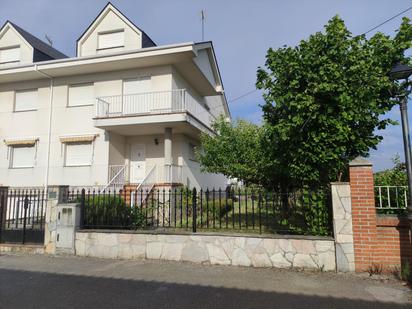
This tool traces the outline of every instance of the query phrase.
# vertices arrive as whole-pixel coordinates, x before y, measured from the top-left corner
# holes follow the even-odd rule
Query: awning
[[[35,145],[39,138],[21,138],[17,139],[14,139],[4,140],[4,143],[8,146],[15,146],[20,145],[31,146]]]
[[[99,134],[89,134],[85,135],[79,135],[65,136],[61,136],[60,138],[60,142],[65,143],[69,143],[88,142],[93,142],[98,135]]]

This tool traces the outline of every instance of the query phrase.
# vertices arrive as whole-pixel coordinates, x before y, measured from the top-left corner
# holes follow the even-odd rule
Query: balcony
[[[127,126],[139,124],[145,125],[155,123],[188,122],[194,125],[195,121],[200,130],[199,124],[210,131],[211,125],[215,118],[204,105],[199,102],[185,89],[178,89],[176,90],[141,93],[135,94],[98,97],[96,101],[96,105],[95,126],[106,129],[115,126]]]

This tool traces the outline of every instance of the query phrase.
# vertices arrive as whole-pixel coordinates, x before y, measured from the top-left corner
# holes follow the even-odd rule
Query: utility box
[[[80,205],[78,204],[72,203],[70,204],[61,204],[57,205],[56,243],[56,251],[62,253],[69,253],[74,254],[75,238],[76,229],[80,226]]]

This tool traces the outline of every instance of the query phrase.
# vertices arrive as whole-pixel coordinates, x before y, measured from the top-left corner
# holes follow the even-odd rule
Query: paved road
[[[328,273],[316,273],[269,269],[205,266],[190,264],[152,261],[119,261],[72,257],[59,257],[2,255],[0,259],[0,308],[137,308],[237,308],[305,308],[375,308],[412,308],[411,295],[409,290],[397,281],[382,282],[359,276]]]

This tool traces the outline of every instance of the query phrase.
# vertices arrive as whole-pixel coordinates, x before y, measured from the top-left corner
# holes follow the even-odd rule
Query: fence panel
[[[155,189],[148,191],[141,190],[129,192],[123,191],[101,191],[90,189],[84,189],[80,191],[70,192],[69,200],[81,203],[82,209],[82,227],[86,229],[128,229],[135,230],[144,229],[148,230],[162,229],[196,231],[263,233],[319,235],[332,235],[330,201],[330,190],[322,190],[314,192],[303,190],[285,194],[255,190],[244,189],[234,190],[195,190],[175,188],[176,189]]]
[[[407,186],[375,186],[375,205],[378,213],[385,214],[402,214],[407,212],[408,198],[408,190]]]
[[[13,189],[0,192],[0,242],[9,243],[44,243],[44,231],[46,204],[45,190],[29,189],[23,190]]]

